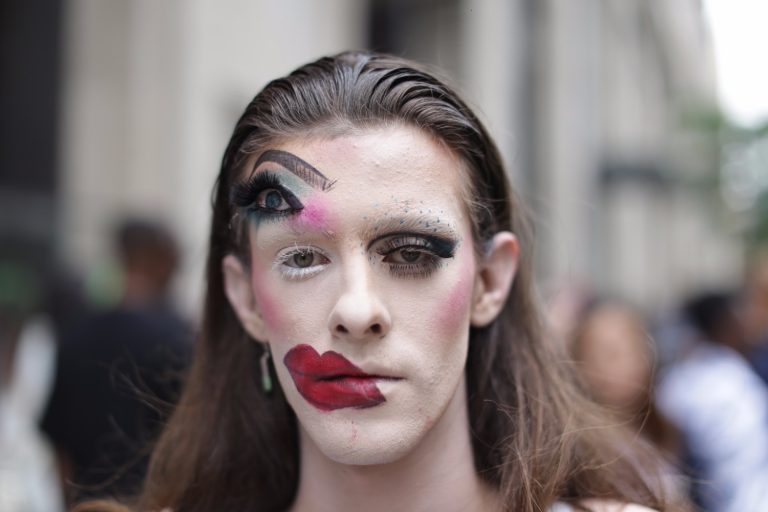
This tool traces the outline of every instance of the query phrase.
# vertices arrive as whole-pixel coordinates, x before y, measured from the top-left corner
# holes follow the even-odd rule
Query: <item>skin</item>
[[[288,140],[270,149],[289,152],[318,169],[335,184],[326,190],[291,182],[290,173],[268,166],[303,204],[301,212],[275,219],[262,217],[250,233],[250,273],[231,255],[223,262],[227,294],[247,331],[257,340],[269,342],[279,381],[300,423],[301,477],[294,510],[390,510],[404,507],[413,510],[495,509],[495,495],[482,482],[474,470],[468,424],[464,375],[470,323],[485,324],[496,316],[508,294],[517,261],[517,242],[510,232],[497,235],[490,255],[479,263],[473,250],[470,220],[463,205],[465,171],[460,161],[441,144],[417,129],[398,126],[361,131],[331,139]],[[308,403],[298,392],[283,361],[287,351],[304,342],[321,354],[333,349],[365,372],[386,377],[376,382],[386,401],[368,409],[346,408],[325,412]],[[403,230],[449,238],[455,246],[451,258],[435,257],[433,270],[404,274],[391,271],[403,262],[403,252],[381,256],[382,234]],[[297,278],[286,266],[283,253],[298,248],[315,251],[310,272]],[[265,169],[248,167],[246,179]]]
[[[270,304],[271,313],[263,310],[264,327],[259,339],[269,340],[279,380],[302,425],[302,445],[314,444],[325,457],[343,464],[366,465],[391,463],[411,451],[438,422],[452,420],[444,415],[452,400],[459,400],[466,356],[470,315],[468,306],[446,325],[436,321],[446,307],[445,297],[456,295],[468,305],[474,283],[463,276],[477,273],[471,242],[470,224],[458,200],[462,183],[459,161],[425,136],[402,129],[330,140],[295,141],[276,148],[298,156],[337,181],[332,191],[304,190],[296,192],[305,207],[296,217],[263,223],[251,233],[252,287],[257,304]],[[331,350],[339,352],[365,372],[400,380],[382,380],[376,384],[388,400],[383,405],[367,410],[347,408],[330,413],[315,408],[300,396],[283,362],[286,352],[300,343],[310,344],[320,353]],[[368,248],[381,220],[390,215],[405,216],[409,205],[418,205],[418,210],[442,212],[442,220],[460,246],[453,258],[439,260],[440,268],[427,278],[393,276],[379,254]],[[278,262],[282,252],[298,246],[314,253],[309,277],[293,278],[285,273],[296,271]]]
[[[619,410],[627,410],[632,412],[643,405],[645,394],[650,384],[651,368],[649,341],[640,321],[631,311],[620,305],[606,305],[593,312],[584,327],[581,337],[580,346],[581,368],[592,390],[600,401]]]

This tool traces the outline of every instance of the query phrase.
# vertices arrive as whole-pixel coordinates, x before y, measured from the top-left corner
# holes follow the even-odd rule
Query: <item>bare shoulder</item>
[[[641,505],[629,503],[623,503],[611,500],[589,499],[591,500],[584,500],[584,505],[590,508],[594,512],[657,512],[657,511]]]

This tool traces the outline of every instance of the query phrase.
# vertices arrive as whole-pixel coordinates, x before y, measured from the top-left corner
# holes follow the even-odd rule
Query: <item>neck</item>
[[[441,418],[414,449],[402,459],[383,465],[353,466],[338,463],[326,457],[304,431],[300,429],[301,457],[301,472],[297,496],[291,512],[316,511],[363,511],[370,512],[397,510],[423,511],[432,510],[450,511],[471,510],[497,510],[495,491],[478,477],[474,467],[467,412],[465,388],[463,382]]]

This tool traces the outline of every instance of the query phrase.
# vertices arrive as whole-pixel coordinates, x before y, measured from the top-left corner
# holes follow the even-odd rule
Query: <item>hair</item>
[[[731,329],[735,313],[735,294],[729,291],[707,291],[689,298],[682,306],[683,316],[701,335],[719,343],[724,329]]]
[[[506,509],[522,512],[543,511],[557,499],[577,504],[584,498],[600,497],[643,504],[663,511],[666,506],[655,477],[653,451],[642,449],[606,422],[583,395],[565,358],[547,338],[533,293],[531,233],[520,203],[512,193],[498,149],[479,120],[451,88],[419,65],[401,58],[368,52],[346,52],[305,65],[285,77],[270,82],[246,107],[226,148],[213,196],[213,214],[207,270],[207,290],[201,336],[184,394],[155,449],[145,487],[134,505],[140,510],[159,510],[167,506],[178,512],[209,511],[270,511],[288,509],[296,494],[299,469],[297,422],[279,386],[268,395],[261,391],[259,361],[263,348],[247,336],[225,296],[221,262],[227,254],[245,255],[245,244],[234,222],[229,196],[233,183],[242,175],[244,162],[279,141],[310,136],[333,136],[386,125],[405,125],[420,128],[458,156],[466,168],[469,204],[476,251],[498,231],[512,231],[521,245],[520,264],[506,304],[498,318],[485,328],[471,328],[466,374],[469,413],[475,466],[479,475],[496,489]]]

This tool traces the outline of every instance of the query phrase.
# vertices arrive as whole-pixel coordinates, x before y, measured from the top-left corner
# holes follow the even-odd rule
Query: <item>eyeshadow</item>
[[[246,181],[233,185],[230,195],[230,202],[233,208],[244,212],[257,221],[269,219],[275,219],[294,214],[302,210],[304,206],[294,193],[289,190],[281,181],[279,177],[273,173],[265,171],[255,175]],[[279,206],[285,203],[286,207],[281,209],[269,206],[267,202],[269,197],[264,198],[264,205],[259,204],[260,195],[264,192],[272,189],[279,197],[271,197],[280,201]]]

